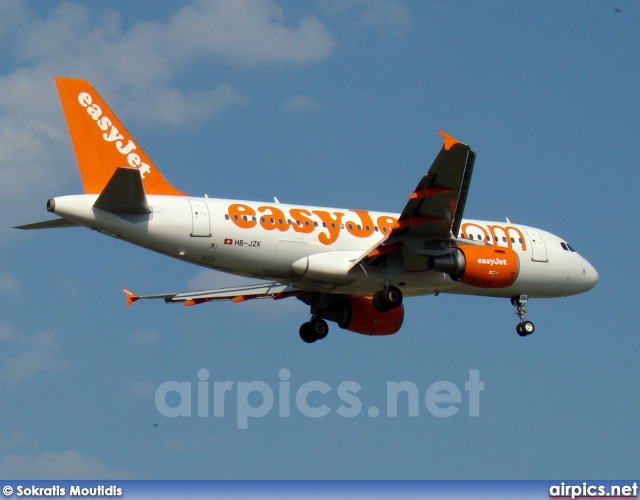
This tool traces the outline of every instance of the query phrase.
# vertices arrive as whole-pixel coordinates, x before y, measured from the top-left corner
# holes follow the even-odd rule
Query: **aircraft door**
[[[546,246],[544,242],[540,233],[536,229],[532,228],[525,228],[525,230],[530,239],[532,251],[532,260],[539,262],[548,262],[547,251]]]
[[[192,217],[192,231],[190,236],[195,237],[211,237],[210,226],[210,220],[208,208],[205,200],[194,200],[190,199],[189,203],[191,207]]]

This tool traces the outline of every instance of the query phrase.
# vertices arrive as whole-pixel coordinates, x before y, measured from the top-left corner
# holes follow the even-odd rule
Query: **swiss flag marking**
[[[233,243],[233,239],[227,238],[224,239],[224,244],[227,245],[232,245]]]

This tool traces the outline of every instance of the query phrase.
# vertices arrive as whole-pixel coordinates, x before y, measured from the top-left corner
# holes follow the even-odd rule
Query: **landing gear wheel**
[[[315,319],[311,321],[312,328],[315,334],[316,340],[320,340],[325,338],[327,336],[329,329],[328,325],[325,320],[321,319]]]
[[[311,343],[316,342],[317,338],[314,334],[311,323],[307,322],[302,324],[299,330],[300,338],[306,343]]]
[[[520,325],[521,329],[525,334],[525,335],[529,335],[533,333],[535,330],[534,324],[530,321],[526,320],[528,321],[525,321]]]
[[[525,306],[528,300],[528,296],[523,294],[518,296],[511,298],[511,303],[516,309],[516,315],[519,317],[520,321],[516,327],[517,332],[522,338],[533,333],[535,329],[534,325],[531,321],[525,320],[525,315],[526,311]]]
[[[402,292],[396,286],[388,286],[379,291],[374,294],[373,301],[374,308],[380,312],[385,312],[398,307],[402,304],[403,298]]]
[[[325,338],[327,335],[329,329],[327,323],[323,319],[317,318],[305,323],[301,325],[299,332],[301,338],[304,342],[308,343],[312,343]]]

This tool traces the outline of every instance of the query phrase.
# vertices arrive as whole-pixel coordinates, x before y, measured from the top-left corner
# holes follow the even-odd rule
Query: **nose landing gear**
[[[516,315],[519,317],[520,321],[516,327],[517,333],[522,337],[528,336],[534,332],[535,328],[533,322],[525,320],[525,315],[526,311],[525,306],[528,300],[528,296],[521,294],[521,295],[511,298],[511,302],[514,307],[516,307]]]

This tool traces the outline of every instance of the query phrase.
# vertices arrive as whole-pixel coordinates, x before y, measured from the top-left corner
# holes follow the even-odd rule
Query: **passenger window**
[[[385,234],[388,230],[388,229],[385,225],[385,228],[384,226],[382,230]]]
[[[228,214],[225,214],[225,219],[227,220],[231,219],[230,218]]]
[[[471,240],[475,239],[474,238],[474,237],[471,233],[469,236],[470,241]]]
[[[512,237],[510,238],[512,243],[515,243],[515,239]]]
[[[522,244],[523,244],[523,239],[521,238],[519,238],[519,243]]]
[[[370,226],[367,225],[366,227],[366,231],[369,231],[370,230]]]
[[[327,226],[326,222],[323,222],[322,224],[325,229]]]
[[[239,220],[239,219],[238,215],[234,215],[234,220],[237,220],[235,221]]]
[[[314,221],[314,226],[317,227],[318,227],[318,222],[316,221]]]
[[[507,241],[506,237],[502,237],[502,241],[506,243]]]
[[[377,226],[374,226],[374,231],[376,232],[380,231],[379,230]]]
[[[265,218],[263,217],[261,217],[260,220],[261,223],[264,223],[265,222]]]

